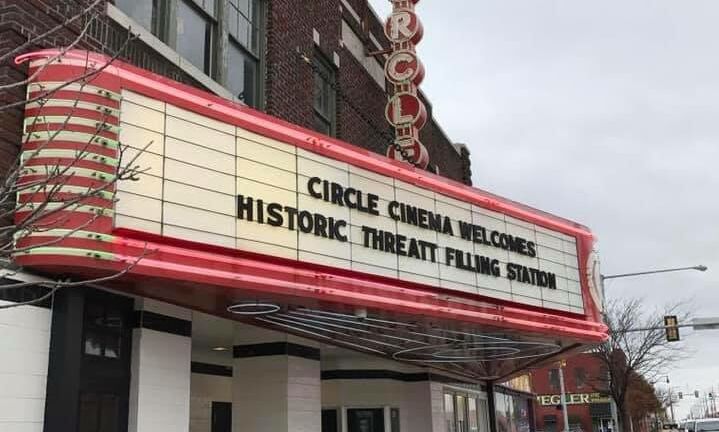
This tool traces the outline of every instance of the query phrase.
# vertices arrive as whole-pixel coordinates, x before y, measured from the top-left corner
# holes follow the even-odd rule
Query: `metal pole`
[[[618,415],[618,411],[616,403],[613,396],[610,396],[610,408],[612,419],[612,432],[622,432],[619,427]],[[605,277],[601,275],[600,279],[602,299],[602,310],[604,314],[606,310],[606,293],[604,281]],[[606,342],[606,343],[611,351],[611,339]],[[611,374],[609,378],[611,381]],[[610,387],[612,384],[610,381]]]
[[[674,423],[675,423],[675,416],[673,406],[673,399],[671,385],[669,388],[669,403],[671,418],[671,422]]]
[[[709,268],[703,265],[696,265],[698,266],[683,267],[679,268],[665,269],[653,270],[638,272],[620,274],[612,275],[602,275],[601,278],[602,280],[609,279],[629,277],[659,273],[674,272],[688,270],[692,270],[705,271]]]
[[[569,432],[569,426],[567,409],[565,389],[563,370],[563,361],[560,361],[559,366],[559,374],[560,382],[561,398],[564,421],[564,432]]]

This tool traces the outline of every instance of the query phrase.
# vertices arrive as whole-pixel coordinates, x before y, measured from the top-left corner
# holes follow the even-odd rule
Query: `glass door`
[[[445,392],[444,397],[444,406],[445,432],[490,432],[487,401],[469,393],[455,392]]]
[[[456,430],[455,421],[454,398],[452,393],[445,393],[444,398],[444,404],[445,426],[446,424],[445,431],[448,432],[457,432]]]
[[[468,432],[468,411],[467,398],[465,395],[457,394],[455,397],[455,412],[456,426],[457,432]]]

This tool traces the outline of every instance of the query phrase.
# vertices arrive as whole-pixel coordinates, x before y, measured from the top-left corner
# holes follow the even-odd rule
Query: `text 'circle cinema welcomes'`
[[[557,289],[557,277],[555,273],[513,262],[501,262],[495,249],[531,258],[537,258],[537,244],[532,240],[497,230],[489,230],[483,226],[469,221],[453,219],[449,216],[408,203],[384,199],[386,207],[379,209],[380,197],[376,194],[315,177],[310,177],[306,185],[306,192],[312,197],[334,205],[369,215],[389,217],[398,224],[397,232],[381,230],[375,226],[360,225],[361,237],[355,241],[366,248],[429,262],[495,277],[505,277],[509,280],[553,289]],[[350,223],[345,219],[301,209],[262,198],[252,197],[239,194],[237,198],[237,218],[244,220],[281,227],[344,243],[350,242]],[[402,224],[436,232],[438,240],[434,242],[402,234]],[[468,242],[464,249],[455,249],[443,239],[457,237]],[[473,244],[488,246],[486,256],[474,252]]]

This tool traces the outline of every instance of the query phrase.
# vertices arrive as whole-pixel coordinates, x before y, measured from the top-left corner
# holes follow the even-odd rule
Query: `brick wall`
[[[388,95],[373,79],[347,48],[340,45],[342,18],[361,36],[365,36],[361,25],[352,14],[342,8],[341,0],[315,0],[311,2],[297,2],[293,0],[270,0],[268,8],[266,107],[267,112],[288,121],[307,127],[312,127],[313,112],[312,103],[313,74],[311,69],[300,57],[300,52],[312,56],[317,49],[331,62],[336,52],[340,60],[337,75],[340,92],[349,102],[339,95],[337,99],[337,138],[385,155],[388,144],[387,135],[394,134],[385,119],[384,111]],[[437,164],[442,175],[467,184],[471,184],[471,174],[468,153],[460,154],[439,127],[435,119],[431,117],[421,134],[421,139],[430,152],[431,164]],[[389,46],[383,32],[383,23],[366,8],[365,0],[350,0],[349,4],[361,19],[366,19],[366,27],[385,48]],[[313,28],[320,34],[320,46],[316,48],[313,41]],[[370,50],[376,50],[375,45],[371,43]],[[428,109],[431,115],[431,104],[427,103]]]
[[[602,364],[600,360],[591,354],[581,354],[568,358],[564,371],[565,390],[567,394],[574,394],[595,393],[605,386],[606,382],[602,375]],[[556,368],[556,364],[532,371],[532,383],[534,392],[538,395],[555,395],[560,394],[560,389],[550,386],[549,375],[549,370]],[[583,430],[592,431],[592,418],[589,404],[568,404],[567,408],[570,421],[579,420]],[[554,405],[542,406],[535,400],[535,415],[538,430],[543,430],[547,428],[544,421],[545,416],[556,416],[558,426],[561,430],[563,419],[562,412]],[[577,382],[577,375],[576,371],[579,367],[586,372],[586,381],[583,385]]]

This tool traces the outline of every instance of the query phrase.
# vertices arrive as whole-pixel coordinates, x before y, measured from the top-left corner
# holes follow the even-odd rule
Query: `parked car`
[[[705,419],[699,419],[694,421],[692,426],[691,432],[707,432],[712,431],[719,432],[719,418],[707,418]]]

